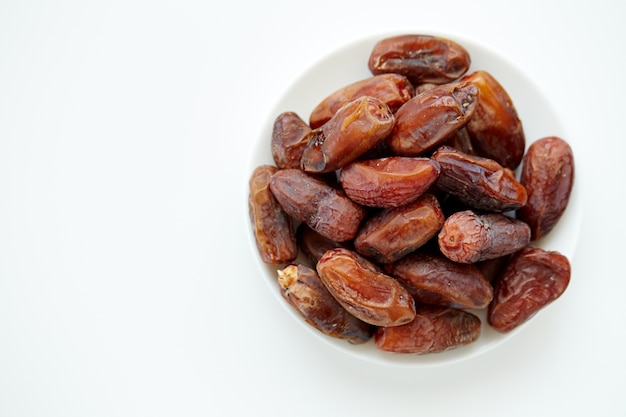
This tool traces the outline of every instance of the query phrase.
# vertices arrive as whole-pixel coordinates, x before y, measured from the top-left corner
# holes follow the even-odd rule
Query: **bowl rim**
[[[270,156],[266,163],[271,164],[270,141],[268,134],[276,117],[280,112],[291,110],[283,106],[296,88],[314,74],[316,69],[342,54],[373,44],[382,38],[410,33],[433,35],[453,40],[467,49],[472,57],[472,64],[467,73],[477,69],[473,58],[476,52],[496,59],[497,64],[512,74],[512,78],[519,78],[529,89],[530,95],[540,98],[539,102],[548,112],[556,129],[542,136],[554,135],[570,138],[558,111],[554,108],[533,79],[503,53],[486,43],[461,33],[424,28],[417,30],[413,28],[370,32],[345,41],[319,56],[312,58],[307,66],[290,80],[266,113],[258,136],[252,142],[252,147],[246,164],[244,193],[247,240],[257,267],[265,275],[263,280],[287,313],[318,340],[354,358],[376,364],[397,367],[424,368],[451,365],[478,357],[512,340],[528,326],[537,322],[536,316],[506,334],[493,334],[494,330],[489,328],[484,318],[484,312],[477,312],[483,324],[479,341],[483,338],[486,329],[496,340],[486,345],[475,343],[440,353],[421,355],[397,354],[382,351],[372,346],[373,340],[361,345],[352,345],[345,341],[327,336],[306,322],[284,299],[280,293],[277,282],[272,283],[270,275],[282,266],[264,264],[259,255],[250,222],[248,203],[248,181],[252,172],[259,164],[259,153]],[[582,221],[582,204],[577,204],[580,181],[574,181],[570,202],[562,218],[569,217],[568,229],[570,245],[564,253],[571,262],[577,243]],[[535,243],[541,247],[550,247],[551,233],[547,237]],[[539,137],[526,138],[526,148]],[[518,100],[514,94],[510,95],[517,107]],[[556,226],[557,232],[566,228]],[[367,56],[362,58],[367,64]],[[480,68],[486,70],[491,72],[490,68]],[[502,77],[494,75],[499,81]],[[332,88],[325,93],[332,93]]]

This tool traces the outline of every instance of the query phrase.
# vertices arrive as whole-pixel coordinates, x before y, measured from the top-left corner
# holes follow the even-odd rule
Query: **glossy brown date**
[[[467,154],[447,146],[442,146],[432,155],[433,159],[439,162],[441,170],[437,182],[439,188],[453,195],[466,204],[476,209],[501,212],[502,211],[516,210],[526,204],[527,198],[527,192],[523,185],[517,181],[513,172],[503,167],[495,161],[487,158]]]
[[[417,95],[399,108],[395,115],[396,117],[395,125],[386,143],[394,154],[402,156],[420,156],[450,138],[455,132],[463,127],[471,118],[478,101],[479,90],[472,83],[455,83],[436,87]]]
[[[571,272],[570,264],[566,257],[555,251],[549,251],[534,247],[528,247],[513,256],[494,285],[494,298],[489,308],[487,318],[490,325],[496,330],[502,332],[508,332],[525,322],[546,306],[561,296],[569,284]]]
[[[299,168],[302,154],[308,143],[307,136],[311,130],[307,123],[300,118],[295,112],[282,112],[274,121],[271,140],[271,150],[274,161],[277,167],[281,169],[288,168]]]
[[[277,171],[276,167],[268,165],[261,165],[254,170],[249,180],[249,214],[252,224],[258,252],[264,263],[279,264],[293,261],[298,254],[298,250],[292,222],[272,193],[269,186],[272,175]]]
[[[312,326],[327,335],[335,338],[344,339],[353,344],[362,344],[373,337],[374,327],[358,319],[346,311],[329,292],[314,269],[300,264],[292,264],[278,271],[278,281],[281,294],[290,305]]]
[[[415,307],[414,300],[404,287],[393,278],[383,273],[377,266],[356,253],[345,248],[338,248],[327,251],[317,264],[317,270],[320,277],[334,298],[347,310],[356,317],[375,326],[397,326],[411,321],[415,316]]]
[[[347,103],[363,96],[369,96],[374,97],[387,104],[393,113],[403,104],[415,95],[414,88],[407,78],[399,74],[382,74],[360,80],[337,90],[329,95],[313,109],[309,118],[309,125],[314,129],[319,127],[331,119],[338,109]]]
[[[463,310],[446,307],[432,306],[421,306],[416,309],[416,318],[411,322],[402,326],[378,328],[374,336],[376,346],[383,351],[410,354],[418,354],[437,353],[467,345],[478,339],[481,331],[481,320],[473,314]]]
[[[465,210],[454,214],[446,219],[442,228],[438,235],[438,241],[441,252],[450,260],[461,263],[473,263],[512,254],[528,245],[530,241],[530,228],[525,222],[498,213],[478,214],[470,210]]]
[[[338,110],[329,121],[320,127],[311,131],[307,137],[308,144],[303,152],[301,160],[301,168],[305,171],[311,173],[322,173],[334,171],[353,161],[382,142],[389,134],[393,128],[395,121],[394,115],[385,103],[376,98],[368,96],[364,96],[347,103]]]
[[[387,157],[353,162],[342,169],[340,173],[340,182],[345,193],[354,201],[365,206],[385,208],[398,207],[410,203],[426,192],[439,176],[439,163],[429,158],[397,157]]]
[[[420,304],[437,305],[456,308],[483,309],[487,307],[493,298],[493,288],[474,264],[462,264],[451,261],[439,255],[415,252],[406,256],[393,264],[390,274],[400,281],[413,296],[416,302]]]
[[[444,216],[437,199],[434,195],[427,193],[410,203],[400,207],[386,209],[366,220],[358,232],[354,241],[354,247],[358,253],[379,263],[391,263],[422,246],[438,233],[444,222]]]
[[[572,150],[568,143],[559,137],[552,136],[539,139],[531,144],[523,160],[520,182],[527,189],[528,197],[526,205],[517,211],[517,217],[529,224],[531,231],[532,240],[540,239],[553,229],[565,211],[568,204],[574,181],[574,159]]]
[[[462,77],[462,81],[475,83],[480,92],[480,99],[476,109],[471,119],[466,126],[477,154],[494,160],[503,166],[514,170],[522,159],[525,148],[525,138],[522,123],[518,116],[516,109],[508,93],[496,79],[488,72],[480,70]]]
[[[282,169],[273,174],[270,181],[270,189],[286,213],[301,222],[305,223],[314,230],[329,239],[341,242],[354,238],[362,221],[366,214],[365,209],[352,201],[341,191],[329,185],[320,179],[307,174],[298,169]]]
[[[471,63],[471,58],[466,49],[459,44],[449,39],[435,36],[418,34],[408,34],[385,38],[376,43],[373,47],[368,60],[368,67],[373,74],[390,73],[398,73],[406,76],[415,84],[430,82],[440,84],[452,81],[465,74]]]

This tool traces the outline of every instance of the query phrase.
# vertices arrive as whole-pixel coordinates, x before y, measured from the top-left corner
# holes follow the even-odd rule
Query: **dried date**
[[[403,104],[415,95],[414,88],[407,78],[399,74],[382,74],[361,80],[348,85],[334,92],[327,97],[314,108],[309,118],[309,125],[314,129],[319,127],[326,123],[343,105],[360,97],[365,96],[369,96],[377,98],[389,106],[390,110],[394,112]]]
[[[462,77],[462,81],[474,83],[478,87],[480,94],[480,100],[471,119],[466,126],[477,154],[496,161],[501,165],[514,170],[522,159],[525,148],[525,137],[522,124],[515,107],[508,93],[498,81],[488,72],[480,70]]]
[[[452,81],[465,74],[471,63],[471,58],[466,49],[459,44],[449,39],[430,35],[412,34],[406,34],[383,39],[376,43],[372,49],[368,62],[368,67],[373,74],[390,73],[397,73],[407,76],[414,84],[427,83],[435,83],[440,84]]]
[[[312,129],[294,112],[282,112],[275,120],[273,127],[271,141],[271,147],[272,155],[277,167],[281,169],[288,168],[299,168],[302,154],[308,143],[307,136]]]
[[[386,141],[391,151],[400,156],[420,156],[449,139],[455,132],[465,126],[472,116],[478,100],[479,90],[471,83],[455,83],[435,87],[417,95],[399,108],[395,115],[396,117],[395,125],[389,137]]]
[[[531,237],[534,241],[544,236],[553,229],[565,211],[568,204],[574,181],[574,160],[572,150],[568,143],[559,137],[552,136],[539,139],[531,144],[523,160],[520,182],[527,189],[528,197],[526,205],[517,211],[517,217],[529,224],[531,231]]]
[[[362,221],[366,214],[365,209],[352,201],[341,191],[329,185],[323,181],[298,169],[282,169],[273,174],[270,181],[270,189],[286,213],[301,222],[305,223],[314,230],[329,239],[339,242],[350,240],[355,236]]]
[[[380,263],[391,263],[422,246],[438,233],[444,222],[444,216],[437,199],[434,195],[428,193],[423,195],[413,202],[400,207],[386,209],[366,220],[358,232],[354,241],[354,246],[357,252],[366,257]]]
[[[340,182],[345,193],[354,201],[365,206],[385,208],[398,207],[410,203],[426,192],[439,176],[440,168],[438,162],[428,158],[398,157],[387,157],[353,162],[342,169],[340,175]]]
[[[477,309],[483,309],[487,307],[493,298],[493,288],[474,264],[464,264],[453,262],[439,255],[415,252],[406,256],[393,264],[390,274],[400,281],[413,296],[417,303],[458,308]]]
[[[500,332],[509,332],[531,318],[538,312],[563,294],[569,284],[571,272],[570,264],[566,257],[558,252],[534,247],[528,247],[515,254],[505,268],[494,284],[494,298],[489,307],[487,318],[491,327]]]
[[[290,305],[312,326],[327,335],[335,338],[344,339],[353,344],[362,344],[373,337],[374,327],[358,319],[346,311],[329,292],[314,269],[300,264],[292,264],[278,271],[278,280],[281,294]]]
[[[277,171],[276,167],[268,165],[261,165],[254,170],[249,180],[249,197],[248,201],[250,218],[252,223],[258,252],[264,263],[279,264],[293,261],[298,254],[298,250],[292,222],[272,193],[269,186],[272,175]]]
[[[461,263],[474,263],[511,254],[527,246],[530,241],[530,227],[524,222],[499,213],[478,214],[470,210],[465,210],[454,214],[446,219],[442,228],[438,235],[438,241],[441,252],[450,260]]]
[[[411,322],[402,326],[390,327],[379,327],[374,335],[376,347],[384,351],[397,353],[418,354],[437,353],[467,345],[477,340],[481,331],[481,320],[473,314],[463,310],[446,307],[434,306],[421,306],[416,309],[416,318]]]
[[[406,289],[393,278],[383,273],[377,266],[356,253],[345,248],[338,248],[327,251],[317,264],[317,270],[320,277],[330,292],[343,307],[356,317],[375,326],[395,326],[407,323],[415,318],[415,304],[413,299]]]
[[[495,161],[487,158],[467,154],[447,146],[442,146],[432,155],[433,159],[439,162],[441,170],[437,182],[439,188],[453,195],[463,202],[476,209],[500,212],[519,209],[527,202],[527,192],[523,185],[517,181],[513,172],[503,167]]]
[[[330,120],[320,127],[311,131],[307,136],[308,146],[304,149],[301,159],[301,168],[305,171],[311,173],[322,173],[335,171],[353,161],[382,142],[389,134],[393,128],[395,121],[395,117],[388,105],[375,97],[363,96],[345,104],[334,114]]]

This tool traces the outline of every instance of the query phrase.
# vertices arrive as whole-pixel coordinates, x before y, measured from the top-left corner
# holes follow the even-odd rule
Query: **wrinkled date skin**
[[[351,249],[352,247],[349,242],[338,242],[327,238],[321,235],[312,229],[305,223],[300,223],[296,232],[296,240],[299,248],[302,253],[313,266],[317,264],[317,263],[324,253],[330,249],[341,247]]]
[[[298,169],[283,169],[273,174],[270,181],[270,187],[271,191],[286,213],[301,222],[305,223],[315,231],[329,239],[339,242],[347,241],[355,237],[359,227],[366,214],[365,209],[352,201],[341,191],[332,187],[320,179],[307,174]]]
[[[437,305],[456,308],[481,309],[487,308],[493,297],[493,288],[474,264],[462,264],[451,261],[439,255],[416,252],[408,255],[395,263],[392,268],[391,275],[398,279],[413,296],[416,302],[420,304]]]
[[[316,106],[310,115],[309,122],[310,127],[314,129],[320,127],[329,120],[343,105],[360,97],[365,96],[375,97],[389,106],[390,110],[394,112],[403,104],[414,96],[415,92],[413,86],[407,78],[399,74],[383,74],[370,77],[348,85],[332,93]]]
[[[470,210],[465,210],[454,214],[446,219],[442,228],[438,235],[438,241],[441,252],[450,260],[461,263],[474,263],[511,254],[527,246],[530,241],[530,228],[525,222],[497,213],[478,214]]]
[[[428,192],[411,203],[400,207],[386,209],[366,220],[358,232],[354,241],[354,246],[357,252],[367,258],[380,263],[391,263],[422,246],[432,238],[441,228],[445,219],[437,198]]]
[[[411,322],[402,326],[392,327],[382,327],[377,329],[375,335],[375,343],[378,348],[384,351],[397,353],[418,354],[436,353],[467,345],[478,339],[481,331],[481,321],[477,316],[463,310],[446,307],[434,306],[421,306],[416,309],[416,318]]]
[[[439,162],[441,170],[437,182],[439,188],[455,196],[460,200],[473,208],[499,212],[519,209],[527,203],[527,192],[523,185],[517,181],[513,172],[503,167],[495,161],[487,158],[467,154],[447,146],[442,146],[432,155],[433,159]]]
[[[308,323],[323,333],[334,338],[344,339],[353,344],[362,344],[373,337],[374,327],[358,319],[346,311],[329,292],[322,282],[315,270],[307,266],[299,264],[292,264],[278,271],[278,280],[282,296]]]
[[[282,112],[275,120],[273,127],[271,141],[271,150],[274,161],[279,169],[289,168],[299,168],[302,154],[308,142],[306,138],[312,129],[294,112]]]
[[[466,126],[477,154],[494,160],[503,166],[514,170],[521,162],[525,148],[525,136],[522,124],[512,101],[507,92],[497,80],[488,72],[481,70],[463,77],[462,81],[475,83],[480,92],[480,99],[472,118]]]
[[[546,306],[561,296],[569,284],[571,271],[569,262],[565,256],[555,251],[548,251],[540,248],[528,247],[513,256],[511,260],[494,285],[494,298],[489,308],[487,318],[491,327],[500,332],[508,332],[525,322]]]
[[[393,153],[400,156],[420,156],[449,139],[455,132],[465,126],[472,116],[477,105],[479,92],[476,86],[471,83],[454,83],[436,87],[417,95],[402,106],[395,114],[396,120],[394,128],[386,142]]]
[[[352,251],[342,248],[328,250],[317,263],[317,272],[330,292],[339,303],[353,315],[361,320],[376,326],[396,326],[407,323],[413,320],[415,316],[415,304],[413,299],[404,287],[395,279],[385,274],[374,264]]]
[[[433,83],[440,84],[450,82],[458,78],[467,72],[471,63],[471,58],[466,49],[454,41],[440,37],[420,34],[408,34],[383,39],[375,44],[371,51],[367,66],[373,74],[390,73],[397,73],[407,76],[411,82],[416,85],[422,83]]]
[[[368,96],[363,96],[352,101],[341,107],[328,122],[318,128],[311,131],[307,138],[308,144],[303,153],[301,160],[301,168],[305,171],[311,173],[322,173],[335,171],[353,161],[382,142],[389,135],[395,123],[395,118],[390,108],[383,102],[376,98]]]
[[[440,168],[438,163],[430,158],[398,157],[386,157],[382,158],[353,162],[342,169],[340,173],[340,182],[344,191],[353,201],[366,206],[383,208],[398,207],[410,203],[426,192],[439,176]]]
[[[292,222],[272,193],[269,186],[272,175],[276,172],[278,168],[268,165],[261,165],[254,170],[249,180],[249,214],[253,226],[257,249],[263,262],[271,264],[280,264],[293,261],[298,253],[298,249]]]
[[[526,205],[518,210],[517,217],[529,224],[531,231],[532,240],[540,239],[553,229],[563,214],[568,204],[574,181],[574,159],[572,150],[568,143],[559,137],[552,136],[539,139],[531,144],[523,160],[520,182],[527,189],[528,197]]]

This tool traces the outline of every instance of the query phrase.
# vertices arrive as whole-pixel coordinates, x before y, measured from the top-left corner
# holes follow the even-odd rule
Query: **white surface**
[[[100,2],[4,1],[0,5],[0,416],[359,415],[577,415],[616,416],[625,414],[626,364],[622,349],[626,341],[623,256],[626,227],[620,216],[624,198],[623,78],[626,7],[620,2],[444,2],[344,2],[230,2],[129,0]],[[574,141],[583,222],[572,262],[573,278],[565,296],[510,341],[487,354],[459,364],[419,370],[376,365],[342,354],[301,328],[268,291],[255,262],[251,262],[241,204],[250,146],[286,87],[308,66],[335,47],[374,32],[403,30],[457,32],[490,45],[523,69],[556,108]]]

